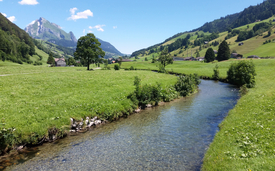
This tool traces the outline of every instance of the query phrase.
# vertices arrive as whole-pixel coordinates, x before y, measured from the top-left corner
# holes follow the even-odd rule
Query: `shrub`
[[[227,72],[227,78],[229,82],[236,85],[240,87],[244,85],[248,88],[251,88],[255,86],[255,78],[256,74],[255,70],[255,66],[252,61],[239,61],[241,62],[231,64],[229,69]]]
[[[115,64],[114,67],[115,70],[119,70],[120,69],[119,65]]]
[[[181,96],[187,96],[194,92],[197,88],[197,85],[201,83],[200,82],[199,78],[197,74],[193,74],[187,75],[186,76],[180,75],[178,78],[178,80],[175,85],[175,90],[179,92]]]
[[[214,73],[212,76],[212,79],[217,80],[219,80],[219,66],[216,64],[215,68],[213,69]]]
[[[132,67],[131,65],[130,70],[135,70],[133,66]]]

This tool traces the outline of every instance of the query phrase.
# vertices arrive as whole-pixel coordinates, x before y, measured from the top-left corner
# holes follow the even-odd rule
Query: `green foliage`
[[[224,40],[219,46],[217,58],[218,61],[228,60],[230,57],[230,50],[228,45],[226,41]]]
[[[117,64],[115,64],[114,67],[115,70],[119,70],[120,68],[121,67]]]
[[[214,74],[212,75],[212,79],[217,80],[219,80],[220,76],[219,70],[219,66],[216,64],[214,69],[213,70]]]
[[[212,48],[208,48],[208,50],[206,52],[204,62],[208,63],[214,61],[215,59],[215,54]]]
[[[161,52],[161,53],[159,57],[159,61],[164,68],[165,70],[165,67],[169,64],[173,64],[173,58],[168,51],[168,49],[166,48],[162,51]]]
[[[33,65],[35,66],[40,65],[42,65],[42,62],[35,61]]]
[[[89,70],[89,67],[91,63],[97,61],[99,57],[104,57],[105,55],[105,53],[100,47],[101,44],[92,33],[88,33],[87,35],[80,38],[78,40],[76,51],[74,54],[76,60],[80,60],[82,63],[87,65],[87,70]]]
[[[152,62],[153,63],[157,62],[156,61],[155,57],[153,55]]]
[[[145,61],[148,61],[147,57],[145,57]]]
[[[136,76],[134,80],[135,91],[129,95],[128,96],[129,99],[135,104],[141,107],[141,108],[145,108],[147,104],[151,104],[158,105],[159,101],[162,100],[167,102],[172,100],[176,98],[178,95],[173,86],[169,86],[164,88],[161,87],[161,84],[157,83],[156,85],[146,84],[142,86],[141,85],[141,80],[140,78]]]
[[[198,75],[196,74],[191,74],[189,75],[185,75],[187,76],[180,75],[178,78],[178,80],[176,84],[175,85],[175,90],[179,92],[181,96],[187,96],[191,94],[196,91],[196,88],[197,90],[199,83],[200,85],[200,80]]]
[[[55,58],[54,60],[53,55],[54,54],[50,53],[48,58],[47,63],[48,64],[54,65],[55,63]]]
[[[247,88],[251,88],[255,86],[255,78],[256,74],[255,67],[254,63],[251,61],[244,61],[244,60],[237,63],[232,63],[230,66],[228,71],[227,72],[227,78],[229,82],[236,85],[240,87],[244,85],[246,85]]]
[[[11,127],[13,128],[5,128],[5,123],[3,117],[0,124],[0,155],[2,155],[2,154],[7,152],[10,148],[11,150],[12,145],[16,142],[16,138],[13,133],[15,130],[15,128]]]
[[[246,85],[242,85],[240,88],[239,93],[240,91],[241,96],[242,96],[248,93],[248,87],[247,89]]]

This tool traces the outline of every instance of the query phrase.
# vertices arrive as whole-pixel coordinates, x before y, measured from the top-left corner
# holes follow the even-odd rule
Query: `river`
[[[27,155],[22,155],[26,158],[17,160],[22,163],[6,168],[6,170],[200,170],[203,157],[218,130],[218,126],[228,113],[235,105],[239,97],[237,88],[229,84],[218,82],[202,80],[199,86],[199,92],[189,97],[179,99],[155,108],[145,110],[138,114],[131,115],[127,118],[122,118],[117,121],[104,125],[89,132],[75,136],[71,136],[53,143],[49,143],[39,147]]]

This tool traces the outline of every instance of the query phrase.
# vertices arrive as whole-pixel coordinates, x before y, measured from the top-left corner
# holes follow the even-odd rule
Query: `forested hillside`
[[[29,57],[35,54],[35,46],[31,37],[23,30],[11,22],[5,17],[0,13],[0,59],[4,61],[6,60],[10,60],[10,61],[22,64],[23,62],[32,63],[32,62]]]
[[[188,32],[179,33],[167,39],[162,43],[143,49],[133,52],[132,57],[142,56],[151,54],[155,52],[159,52],[163,47],[160,46],[166,46],[169,48],[169,52],[172,52],[180,46],[185,49],[193,45],[197,46],[201,46],[204,42],[214,40],[213,35],[210,37],[204,37],[208,34],[219,34],[219,33],[229,31],[228,39],[235,36],[240,34],[240,38],[236,41],[241,41],[246,40],[255,36],[259,35],[270,28],[271,28],[271,24],[266,24],[266,29],[262,24],[259,28],[261,29],[254,28],[252,32],[249,28],[246,32],[234,31],[235,28],[249,24],[261,21],[267,19],[271,17],[275,14],[275,0],[267,0],[255,6],[251,6],[245,9],[241,12],[223,17],[214,21],[205,23],[204,25],[198,28]],[[189,43],[183,42],[185,37],[189,35]],[[182,49],[178,51],[182,52]],[[251,32],[249,34],[248,30]],[[194,42],[191,40],[195,40]],[[217,45],[217,41],[215,44]]]

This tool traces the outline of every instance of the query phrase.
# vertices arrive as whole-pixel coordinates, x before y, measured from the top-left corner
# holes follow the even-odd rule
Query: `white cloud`
[[[97,29],[97,31],[99,31],[103,32],[104,30],[102,27],[106,26],[104,25],[97,25],[93,27],[91,26],[89,26],[89,29]]]
[[[68,18],[68,20],[73,20],[75,21],[79,19],[86,19],[90,16],[91,17],[93,17],[93,11],[92,13],[89,9],[82,12],[78,12],[76,15],[75,12],[79,9],[75,8],[72,8],[70,9],[71,17]]]
[[[16,20],[15,16],[13,16],[7,17],[7,14],[3,13],[1,13],[1,14],[12,22],[16,21]]]
[[[116,29],[117,27],[118,26],[113,26],[113,29]]]
[[[93,33],[93,31],[92,30],[88,30],[89,33]]]
[[[16,21],[16,20],[15,16],[12,16],[7,18],[12,22]]]
[[[19,4],[24,5],[35,5],[40,4],[36,1],[38,0],[20,0],[22,1],[18,2]]]
[[[4,0],[0,0],[0,2],[2,1]]]

